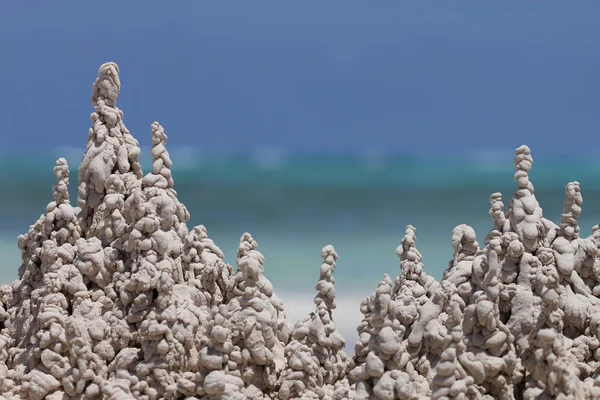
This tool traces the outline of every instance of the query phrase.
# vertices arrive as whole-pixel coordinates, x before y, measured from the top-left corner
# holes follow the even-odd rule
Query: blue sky
[[[518,1],[474,2],[359,2],[355,1],[299,2],[114,2],[1,2],[0,9],[0,112],[4,150],[21,151],[30,145],[41,150],[57,145],[84,146],[89,125],[91,85],[102,62],[115,61],[120,65],[123,85],[119,105],[125,112],[125,124],[143,144],[149,144],[150,124],[156,119],[164,125],[171,145],[212,150],[244,150],[269,146],[301,151],[359,151],[371,149],[419,153],[451,153],[481,149],[513,149],[524,142],[540,153],[574,152],[578,147],[590,151],[600,150],[600,47],[600,2]],[[581,145],[571,140],[578,135]]]

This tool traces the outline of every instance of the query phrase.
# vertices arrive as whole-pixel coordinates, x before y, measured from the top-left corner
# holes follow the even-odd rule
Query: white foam
[[[510,168],[510,164],[507,165],[506,160],[510,159],[513,151],[511,149],[493,148],[484,148],[473,151],[472,160],[480,171],[491,172],[495,172],[504,171]]]
[[[285,152],[283,148],[277,147],[260,147],[255,150],[253,156],[254,162],[258,168],[265,170],[277,170],[281,168],[285,160]]]

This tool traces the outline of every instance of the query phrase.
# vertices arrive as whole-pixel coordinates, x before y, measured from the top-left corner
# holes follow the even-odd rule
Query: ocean
[[[424,258],[426,272],[439,279],[452,257],[451,232],[455,226],[465,223],[475,228],[480,246],[493,223],[488,215],[490,193],[501,192],[506,206],[515,187],[512,155],[481,157],[420,157],[408,155],[346,155],[323,153],[292,155],[261,151],[252,155],[232,154],[198,158],[187,155],[179,166],[176,152],[171,152],[176,192],[192,214],[188,226],[204,224],[210,236],[225,253],[227,261],[235,267],[235,255],[241,234],[251,232],[265,258],[265,274],[273,283],[277,294],[283,301],[288,316],[293,321],[312,311],[312,300],[321,262],[320,251],[325,245],[332,244],[340,255],[335,273],[338,306],[333,317],[352,348],[355,340],[355,328],[360,321],[359,303],[372,293],[385,273],[395,278],[399,273],[399,261],[395,253],[408,223],[417,227],[417,246]],[[5,190],[0,202],[0,284],[9,284],[15,279],[21,260],[16,243],[18,234],[26,232],[52,199],[54,155],[30,156],[5,155],[0,162]],[[590,159],[557,160],[548,157],[534,164],[530,175],[545,216],[556,222],[560,221],[566,183],[576,180],[581,183],[584,202],[580,223],[584,237],[591,233],[592,226],[600,222],[600,168]],[[76,205],[77,165],[82,153],[67,158],[71,167],[71,202]],[[145,171],[149,171],[147,157],[141,159]]]

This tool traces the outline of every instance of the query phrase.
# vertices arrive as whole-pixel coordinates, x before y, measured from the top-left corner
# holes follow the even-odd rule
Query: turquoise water
[[[334,244],[340,256],[336,273],[339,292],[362,297],[368,295],[386,273],[396,276],[399,270],[395,249],[401,240],[406,224],[417,226],[418,245],[429,273],[439,278],[453,254],[450,243],[452,229],[463,222],[475,227],[481,243],[492,224],[488,214],[490,193],[502,191],[506,205],[514,187],[512,157],[480,157],[475,161],[449,157],[420,158],[404,155],[382,158],[323,153],[281,157],[263,154],[263,158],[232,154],[225,156],[197,159],[187,157],[186,162],[179,166],[173,153],[175,186],[181,200],[190,210],[192,217],[189,225],[204,224],[215,242],[225,251],[227,261],[233,264],[239,238],[245,230],[253,234],[266,258],[266,274],[281,292],[311,292],[319,272],[321,247]],[[36,220],[52,197],[53,157],[41,156],[36,158],[6,157],[0,160],[0,167],[15,172],[3,179],[8,195],[3,196],[0,211],[0,250],[2,255],[0,283],[8,283],[15,278],[20,259],[15,237]],[[592,226],[600,221],[600,171],[594,163],[579,159],[557,163],[547,159],[535,163],[531,175],[538,198],[548,218],[559,221],[566,184],[573,179],[581,182],[584,202],[581,224],[583,232],[590,232]],[[71,160],[72,172],[70,192],[75,203],[77,177],[76,160]]]

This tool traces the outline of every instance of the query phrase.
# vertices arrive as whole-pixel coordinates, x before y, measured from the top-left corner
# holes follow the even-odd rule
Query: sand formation
[[[453,257],[440,283],[427,275],[416,244],[416,228],[408,226],[397,250],[401,272],[394,282],[387,274],[372,295],[360,304],[364,319],[357,328],[359,337],[353,358],[344,353],[345,342],[334,324],[335,295],[334,272],[338,256],[332,245],[323,248],[314,312],[292,325],[286,318],[284,309],[264,271],[264,259],[254,238],[246,232],[240,239],[236,271],[223,261],[223,253],[209,237],[205,226],[188,228],[189,212],[177,199],[163,127],[152,123],[152,170],[144,176],[138,160],[140,148],[123,123],[123,112],[115,105],[121,87],[116,63],[103,64],[93,88],[92,103],[95,109],[79,174],[77,208],[71,205],[68,192],[69,169],[64,158],[56,161],[54,197],[43,214],[18,241],[23,261],[17,282],[0,288],[0,394],[4,399],[205,399],[209,400],[266,399],[600,399],[600,228],[596,226],[591,237],[580,238],[578,223],[583,198],[577,181],[567,184],[563,216],[558,226],[544,218],[528,176],[533,161],[527,146],[517,148],[515,162],[517,188],[506,211],[499,192],[490,196],[493,227],[480,247],[473,229],[463,224],[452,231]]]

